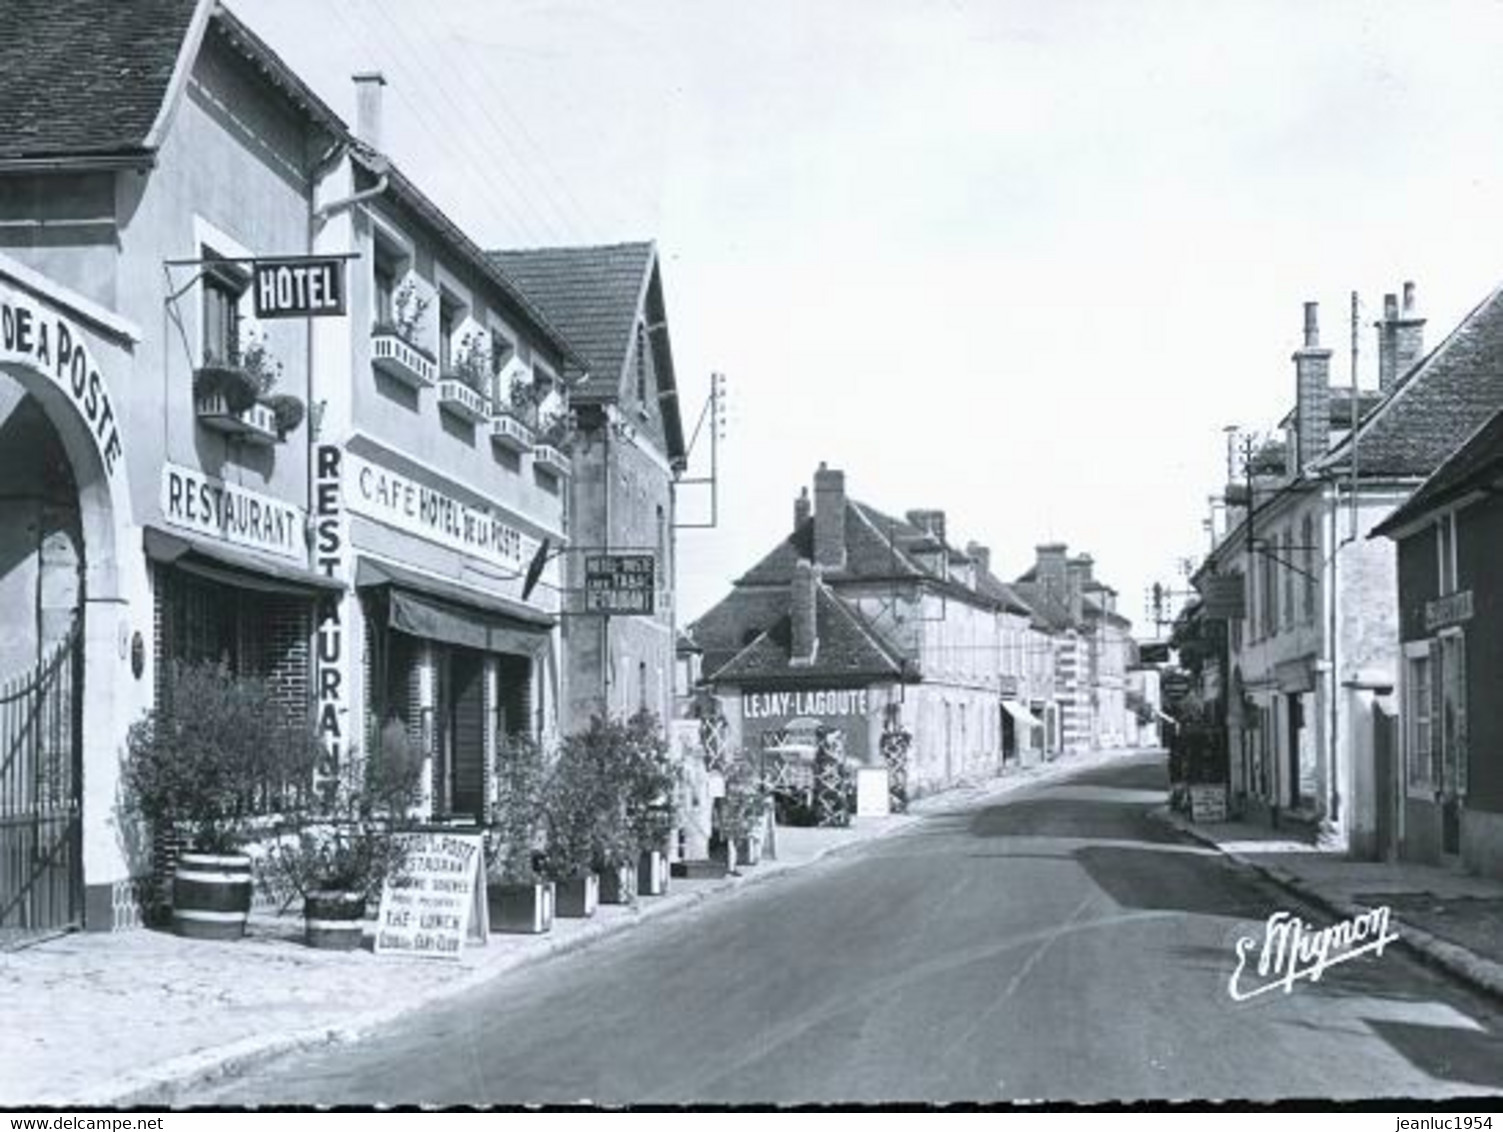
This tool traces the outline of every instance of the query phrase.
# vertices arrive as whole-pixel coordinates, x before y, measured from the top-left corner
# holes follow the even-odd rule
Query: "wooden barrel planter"
[[[366,899],[363,893],[343,891],[322,891],[307,893],[304,906],[306,940],[308,947],[331,950],[356,950],[362,945],[366,907]]]
[[[600,877],[593,872],[582,877],[556,882],[556,894],[555,915],[562,918],[589,918],[595,915],[599,903]]]
[[[252,896],[251,860],[246,855],[220,855],[188,852],[180,855],[173,876],[172,920],[175,933],[188,938],[231,940],[243,938]]]
[[[638,867],[633,863],[606,870],[600,876],[599,902],[603,904],[619,905],[632,903],[638,894]]]
[[[554,914],[554,884],[541,882],[532,884],[489,883],[487,887],[487,897],[490,927],[492,932],[538,934],[551,930]]]

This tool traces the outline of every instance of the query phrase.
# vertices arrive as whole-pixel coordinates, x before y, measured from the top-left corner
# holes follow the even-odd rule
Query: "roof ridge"
[[[1410,391],[1417,386],[1421,378],[1432,366],[1438,364],[1453,347],[1464,330],[1489,307],[1503,298],[1503,283],[1500,283],[1482,300],[1468,312],[1436,346],[1412,366],[1390,391],[1388,396],[1362,418],[1355,432],[1350,432],[1340,441],[1314,460],[1303,472],[1330,470],[1336,463],[1339,457],[1354,445],[1360,446],[1365,435]]]

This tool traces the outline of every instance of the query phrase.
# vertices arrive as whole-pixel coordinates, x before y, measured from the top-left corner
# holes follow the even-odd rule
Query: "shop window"
[[[1430,655],[1427,653],[1408,657],[1405,690],[1405,717],[1406,721],[1405,752],[1409,787],[1421,788],[1429,786],[1432,780],[1432,719],[1433,671]]]

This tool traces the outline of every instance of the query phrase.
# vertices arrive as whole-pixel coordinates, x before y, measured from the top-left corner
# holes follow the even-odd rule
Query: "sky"
[[[727,431],[720,449],[718,527],[679,532],[678,614],[687,624],[790,529],[793,499],[821,461],[845,471],[848,494],[889,512],[944,509],[951,543],[985,543],[1004,579],[1029,568],[1038,542],[1058,541],[1089,555],[1142,636],[1148,586],[1186,587],[1179,563],[1206,553],[1208,500],[1226,480],[1226,426],[1270,431],[1291,406],[1304,301],[1317,300],[1335,381],[1350,383],[1350,293],[1360,299],[1358,383],[1376,386],[1376,332],[1383,294],[1415,280],[1428,348],[1503,280],[1503,8],[1488,2],[1291,0],[759,0],[734,4],[712,0],[228,0],[345,120],[354,122],[353,72],[380,69],[386,78],[383,149],[483,247],[525,247],[654,239],[660,251],[676,371],[690,428],[718,371],[727,377]],[[681,488],[680,521],[708,518],[705,489]],[[700,436],[690,475],[707,475],[708,438]]]

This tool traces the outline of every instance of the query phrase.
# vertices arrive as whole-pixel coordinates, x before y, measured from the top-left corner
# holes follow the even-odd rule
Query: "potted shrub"
[[[479,421],[485,418],[487,411],[488,384],[491,376],[491,351],[483,335],[467,332],[461,339],[448,368],[441,376],[438,393],[441,407],[471,422]]]
[[[547,756],[538,742],[529,736],[521,734],[508,737],[500,744],[495,767],[497,798],[492,808],[486,842],[487,898],[491,931],[537,933],[552,929],[554,887],[540,875],[535,855],[541,829],[543,796],[547,773]]]
[[[246,333],[234,354],[228,359],[209,358],[194,374],[195,407],[200,420],[207,426],[255,443],[281,442],[301,424],[306,414],[304,403],[294,395],[274,392],[283,372],[282,365],[269,350],[264,334],[251,329]]]
[[[611,837],[611,826],[621,826],[619,790],[606,764],[614,728],[596,716],[586,731],[566,737],[548,779],[544,796],[545,847],[539,863],[545,877],[554,883],[557,897],[555,912],[560,917],[592,917],[599,902],[599,875],[604,839]]]
[[[226,665],[209,662],[178,663],[169,668],[158,705],[129,729],[122,781],[126,812],[144,821],[157,843],[181,842],[187,849],[178,859],[172,886],[172,924],[179,935],[232,940],[243,935],[251,899],[251,862],[244,850],[265,816],[298,804],[319,751],[311,726],[286,717],[267,680],[233,675]]]
[[[432,385],[436,377],[437,363],[432,353],[421,344],[426,314],[432,302],[432,296],[420,292],[415,278],[409,275],[393,296],[390,312],[379,312],[378,319],[372,329],[372,362],[378,370],[415,388],[422,388]]]
[[[620,772],[625,782],[625,815],[628,838],[635,856],[638,876],[637,892],[641,895],[661,895],[666,891],[669,877],[667,847],[677,827],[676,801],[680,778],[680,767],[672,755],[658,719],[652,712],[639,711],[626,722],[626,739]]]
[[[259,880],[285,911],[295,899],[303,899],[306,939],[310,947],[342,950],[360,947],[368,907],[388,877],[399,874],[405,860],[403,842],[395,835],[413,823],[412,815],[421,800],[423,760],[400,721],[392,720],[382,732],[376,752],[364,760],[351,751],[342,764],[283,829],[282,835],[262,859]]]
[[[759,863],[766,819],[771,803],[771,794],[758,767],[743,751],[737,750],[728,758],[724,773],[725,791],[719,811],[720,825],[719,833],[725,844],[728,870],[735,872],[739,864],[754,865]]]

